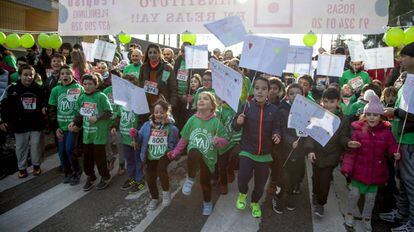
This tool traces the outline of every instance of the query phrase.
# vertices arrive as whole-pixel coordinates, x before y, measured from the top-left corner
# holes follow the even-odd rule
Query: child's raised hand
[[[361,147],[361,143],[357,141],[349,141],[347,145],[349,148],[353,148],[353,149]]]
[[[97,117],[95,116],[91,116],[91,118],[90,116],[88,120],[89,122],[89,123],[93,124],[97,121]]]
[[[114,136],[116,135],[116,128],[112,128],[111,131],[111,135]]]
[[[313,163],[314,163],[314,162],[316,159],[316,154],[312,152],[308,154],[308,160]]]
[[[272,139],[275,144],[279,144],[281,140],[281,139],[280,135],[276,134],[275,133],[272,137]]]
[[[400,160],[401,158],[401,154],[399,153],[395,153],[393,154],[394,156],[395,161],[396,160]]]
[[[241,113],[238,117],[236,121],[237,125],[241,126],[242,124],[243,126],[244,122],[246,115],[243,113]]]

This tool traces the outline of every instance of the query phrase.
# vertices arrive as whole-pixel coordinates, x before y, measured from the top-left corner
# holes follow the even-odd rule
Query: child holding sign
[[[111,176],[107,167],[105,150],[105,146],[108,141],[108,132],[110,128],[110,119],[112,115],[112,109],[109,101],[107,97],[104,93],[97,91],[98,83],[98,76],[94,75],[86,74],[82,76],[82,81],[85,92],[79,96],[76,106],[76,110],[78,113],[68,127],[71,131],[75,132],[79,130],[80,127],[83,127],[83,150],[84,157],[83,164],[85,173],[88,177],[82,190],[87,191],[91,190],[96,179],[94,168],[95,163],[101,176],[101,179],[96,188],[100,190],[106,188],[109,184]]]
[[[273,142],[277,144],[280,142],[279,124],[277,120],[277,107],[267,101],[270,85],[268,79],[261,77],[257,77],[253,84],[253,91],[254,99],[246,103],[237,114],[233,122],[233,130],[238,131],[243,130],[240,146],[241,151],[239,155],[240,156],[238,177],[239,195],[236,204],[237,209],[244,210],[246,206],[246,201],[248,189],[248,184],[254,173],[255,185],[251,201],[251,212],[253,217],[257,218],[261,217],[262,212],[259,203],[259,201],[262,196],[269,173],[269,165],[272,160],[272,154],[271,156]]]
[[[76,114],[75,108],[77,100],[84,91],[83,87],[74,80],[74,72],[68,65],[63,65],[59,73],[59,82],[57,86],[52,89],[49,101],[50,108],[49,111],[49,116],[51,128],[55,131],[58,142],[58,151],[60,160],[63,165],[65,175],[63,183],[68,184],[75,185],[79,184],[81,170],[77,159],[73,157],[74,146],[77,132],[69,131],[68,126],[72,121]]]
[[[181,138],[176,148],[167,154],[170,159],[174,159],[179,154],[183,152],[186,147],[188,156],[187,160],[188,170],[188,176],[183,186],[182,191],[184,195],[190,195],[195,181],[197,166],[200,166],[200,182],[203,194],[203,206],[202,215],[211,215],[213,208],[213,204],[211,200],[211,192],[212,190],[210,181],[212,172],[214,172],[218,157],[218,148],[221,148],[227,145],[228,141],[225,139],[226,135],[224,128],[220,120],[215,114],[217,105],[214,95],[209,92],[201,92],[197,102],[197,113],[188,120],[181,132]]]
[[[175,148],[178,141],[178,129],[174,126],[174,122],[170,115],[170,106],[165,100],[158,100],[154,105],[153,113],[150,117],[150,120],[145,123],[144,124],[139,131],[137,140],[137,144],[141,146],[140,159],[145,160],[146,166],[146,179],[151,196],[151,200],[149,204],[149,210],[155,210],[160,202],[159,199],[159,194],[157,184],[157,177],[159,177],[163,191],[162,200],[162,204],[167,207],[171,201],[169,185],[169,178],[167,168],[172,159],[177,157],[166,155],[167,153]],[[136,130],[131,130],[131,135],[136,136]]]
[[[387,155],[393,154],[397,161],[401,158],[398,152],[398,146],[394,137],[391,131],[391,124],[383,119],[384,109],[380,102],[380,99],[375,95],[371,95],[368,103],[364,108],[362,118],[358,121],[352,123],[353,130],[352,139],[356,142],[358,147],[345,154],[341,171],[346,177],[350,177],[351,181],[351,188],[348,194],[348,210],[345,216],[345,225],[349,227],[353,227],[353,211],[357,205],[359,199],[361,195],[365,195],[365,199],[364,208],[362,214],[362,223],[367,231],[372,231],[371,220],[372,211],[375,204],[375,200],[379,185],[383,185],[387,182],[388,176]]]

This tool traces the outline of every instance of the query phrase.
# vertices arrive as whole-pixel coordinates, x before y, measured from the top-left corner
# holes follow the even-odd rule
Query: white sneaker
[[[166,206],[170,205],[171,201],[171,195],[169,191],[163,191],[162,200],[162,205],[165,206]]]
[[[159,199],[151,199],[151,200],[148,206],[148,209],[152,211],[156,209],[160,202]]]
[[[366,232],[367,231],[369,232],[372,231],[371,218],[363,218],[362,221],[363,226]]]
[[[194,186],[194,180],[192,180],[188,177],[187,177],[184,183],[182,188],[182,192],[183,194],[188,196],[189,194],[190,196],[192,189],[193,184]]]
[[[344,222],[347,227],[351,227],[352,229],[354,226],[354,218],[352,213],[346,213],[345,218],[344,217],[345,222]]]

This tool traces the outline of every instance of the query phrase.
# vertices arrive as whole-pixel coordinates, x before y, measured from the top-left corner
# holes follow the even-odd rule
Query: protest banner
[[[116,48],[116,44],[111,43],[96,39],[93,46],[94,47],[93,52],[95,60],[96,59],[105,61],[112,62],[114,57]]]
[[[226,47],[242,42],[247,33],[241,20],[239,16],[230,16],[232,17],[227,17],[223,19],[210,23],[204,25],[207,29],[219,39],[224,45]]]
[[[187,30],[193,33],[205,33],[209,31],[202,25],[230,16],[239,16],[247,31],[252,31],[256,33],[306,33],[310,30],[318,34],[374,34],[383,33],[388,22],[388,1],[371,1],[349,0],[344,1],[318,0],[316,5],[315,1],[303,0],[234,0],[230,1],[218,0],[162,0],[158,1],[152,0],[124,0],[120,1],[108,0],[81,1],[69,0],[59,0],[59,23],[58,28],[59,34],[72,36],[85,35],[117,35],[121,30],[125,33],[134,34],[172,34],[181,33]]]
[[[243,46],[241,57],[240,64],[239,66],[253,70],[260,71],[265,73],[274,75],[281,76],[283,71],[286,67],[289,49],[289,39],[256,36],[252,35],[247,35],[245,39]]]
[[[361,61],[366,62],[367,60],[367,58],[365,52],[364,46],[362,42],[363,41],[348,41],[347,44],[351,58],[351,61]]]
[[[309,75],[312,69],[311,65],[313,49],[311,47],[303,46],[298,46],[290,45],[289,50],[285,72],[303,74],[307,74]]]
[[[112,75],[112,83],[114,103],[122,106],[132,111],[137,114],[145,114],[150,113],[147,100],[145,90],[134,85],[128,81],[121,78],[115,75]]]
[[[402,87],[402,94],[400,104],[400,108],[403,110],[412,114],[414,114],[414,74],[407,74],[407,76],[404,84]]]
[[[380,48],[366,49],[365,52],[367,59],[365,63],[365,67],[369,70],[378,69],[389,68],[393,68],[394,66],[394,51],[393,47],[382,47],[384,48]]]
[[[243,83],[243,78],[241,74],[237,72],[225,65],[215,59],[210,59],[212,72],[212,86],[215,91],[215,93],[219,98],[227,103],[233,110],[237,112],[238,110]]]
[[[208,46],[206,45],[200,45],[198,46],[185,46],[185,58],[186,68],[189,69],[207,69],[208,67]]]
[[[343,73],[346,57],[345,55],[335,55],[325,54],[321,54],[318,56],[317,75],[341,77]]]
[[[93,43],[81,42],[86,61],[93,62],[94,62],[94,45]]]
[[[302,132],[312,137],[312,138],[323,146],[325,146],[336,132],[340,125],[340,118],[313,102],[302,96],[297,95],[293,103],[289,114],[288,123],[288,128],[292,128]]]

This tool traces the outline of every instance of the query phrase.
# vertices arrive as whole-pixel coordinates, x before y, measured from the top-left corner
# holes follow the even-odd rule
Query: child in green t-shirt
[[[79,96],[76,105],[77,114],[72,122],[68,126],[69,130],[74,131],[78,131],[80,127],[83,127],[83,164],[84,172],[88,177],[83,188],[84,191],[89,191],[93,186],[96,179],[94,168],[95,163],[102,178],[96,187],[98,190],[106,188],[111,180],[111,176],[107,167],[105,151],[105,145],[108,141],[108,132],[110,128],[110,119],[112,115],[112,108],[107,96],[104,93],[97,91],[98,83],[98,76],[96,75],[85,74],[82,78],[82,81],[85,92]]]
[[[170,159],[172,159],[185,150],[186,146],[188,156],[187,160],[188,170],[188,176],[183,186],[182,191],[184,195],[190,195],[195,179],[197,168],[197,166],[200,166],[200,183],[203,194],[203,206],[202,215],[211,215],[213,208],[213,204],[211,200],[211,192],[212,190],[210,181],[212,172],[214,172],[218,157],[218,148],[221,148],[227,145],[228,141],[225,137],[227,137],[223,126],[219,119],[215,114],[217,106],[216,100],[213,94],[209,92],[201,92],[197,102],[197,113],[188,120],[181,132],[181,138],[176,148],[167,154]]]
[[[80,95],[84,91],[83,87],[74,80],[74,74],[72,69],[68,65],[63,65],[59,73],[59,84],[52,89],[49,101],[50,108],[49,113],[50,124],[53,131],[55,131],[58,142],[58,152],[60,160],[63,166],[65,175],[63,183],[68,184],[75,185],[79,184],[81,172],[80,166],[78,161],[73,155],[75,140],[77,136],[76,132],[69,131],[68,126],[72,121],[76,114],[76,102]]]

